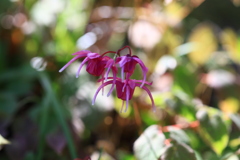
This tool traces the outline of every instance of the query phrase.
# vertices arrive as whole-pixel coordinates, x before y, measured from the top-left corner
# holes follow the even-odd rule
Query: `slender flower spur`
[[[101,79],[98,80],[98,82],[102,82],[101,86],[97,90],[92,101],[93,105],[100,90],[104,91],[103,90],[104,87],[110,84],[112,85],[107,95],[108,97],[112,92],[115,87],[116,89],[117,97],[123,100],[121,112],[123,110],[124,102],[126,102],[125,112],[128,108],[129,100],[131,100],[136,87],[139,87],[145,90],[149,96],[151,100],[153,109],[155,112],[155,107],[153,98],[151,93],[148,88],[143,85],[151,85],[152,83],[146,81],[146,76],[148,69],[144,64],[140,58],[132,54],[131,50],[129,46],[125,46],[117,51],[118,52],[110,51],[106,52],[101,55],[97,53],[92,53],[91,51],[85,50],[74,53],[75,57],[72,59],[64,66],[58,71],[61,72],[68,67],[71,63],[80,58],[85,58],[80,65],[75,77],[78,77],[81,69],[86,62],[87,64],[86,71],[90,74],[96,76],[101,76]],[[135,68],[138,63],[142,69],[143,75],[143,80],[134,80],[130,78],[134,72]],[[125,48],[129,48],[129,54],[124,56],[120,56],[120,52]],[[108,53],[115,53],[114,59],[104,55]],[[121,68],[121,78],[117,77],[118,72],[118,68]],[[111,70],[112,72],[112,77],[108,77]]]

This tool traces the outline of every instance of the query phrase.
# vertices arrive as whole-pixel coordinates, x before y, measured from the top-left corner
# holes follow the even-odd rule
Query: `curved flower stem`
[[[108,53],[112,53],[119,54],[117,52],[113,51],[108,51],[104,53],[100,56],[103,56]]]
[[[130,49],[129,50],[129,54],[132,55],[131,48],[128,46],[126,46],[122,48],[117,51],[117,54],[120,55],[120,51],[121,51],[126,48]]]

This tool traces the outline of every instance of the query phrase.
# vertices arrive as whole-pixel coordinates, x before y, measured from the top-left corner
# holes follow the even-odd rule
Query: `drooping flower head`
[[[127,110],[129,102],[132,98],[135,88],[139,87],[145,90],[148,94],[152,103],[152,107],[155,111],[155,107],[152,95],[148,88],[144,84],[150,85],[152,84],[146,81],[146,75],[148,70],[140,58],[136,56],[132,56],[130,47],[126,46],[118,50],[117,52],[111,51],[106,52],[101,55],[97,53],[92,53],[91,51],[85,50],[74,53],[75,57],[69,61],[66,65],[59,70],[60,73],[73,62],[80,58],[85,58],[80,65],[76,74],[77,78],[82,68],[85,63],[87,64],[86,71],[92,75],[97,76],[101,76],[100,82],[102,82],[101,86],[97,90],[92,101],[93,105],[100,90],[103,91],[104,87],[110,84],[112,85],[107,95],[108,97],[112,92],[115,87],[116,89],[117,97],[123,100],[122,109],[126,101],[126,106],[125,111]],[[129,79],[134,72],[135,68],[138,63],[142,69],[143,75],[143,80],[137,80]],[[126,48],[130,49],[128,54],[124,56],[120,56],[120,51]],[[114,59],[104,55],[108,53],[115,53]],[[121,69],[121,78],[117,78],[118,68],[119,66]],[[108,77],[111,70],[112,72],[112,77]]]
[[[112,59],[111,58],[106,56],[102,57],[102,56],[96,53],[89,53],[87,58],[85,59],[88,59],[88,63],[86,68],[87,72],[91,74],[92,75],[97,76],[101,76],[103,73],[105,69],[106,63],[107,65],[108,60]],[[83,61],[81,65],[84,65]]]
[[[139,64],[142,70],[143,74],[143,80],[141,85],[140,88],[142,88],[146,80],[146,75],[148,71],[147,67],[144,64],[140,58],[139,60],[139,57],[134,55],[133,57],[131,54],[131,50],[129,46],[127,46],[123,48],[129,48],[129,51],[130,53],[124,56],[118,57],[116,60],[116,61],[119,65],[121,68],[121,77],[123,81],[125,79],[124,76],[124,72],[126,75],[126,80],[127,79],[132,75],[134,71],[137,64]],[[121,51],[123,49],[122,47]]]
[[[138,80],[128,79],[123,81],[119,78],[117,77],[114,83],[114,80],[111,80],[114,77],[109,77],[110,80],[106,82],[101,85],[97,90],[92,101],[92,104],[94,104],[97,96],[100,90],[104,87],[110,84],[116,84],[116,88],[117,96],[118,98],[123,100],[122,109],[125,101],[126,102],[125,113],[128,108],[128,104],[130,99],[131,100],[136,86],[137,87],[141,87],[142,80]],[[143,86],[142,87],[148,94],[150,98],[152,103],[152,107],[155,112],[155,106],[153,98],[151,93],[147,87]],[[152,84],[148,82],[144,82],[144,84],[146,84],[150,85]],[[98,80],[101,81],[101,80],[102,79]]]
[[[105,67],[107,63],[111,58],[107,56],[101,56],[100,54],[96,53],[91,53],[91,51],[85,50],[71,54],[77,56],[75,57],[71,60],[63,67],[58,71],[61,72],[71,64],[71,63],[80,58],[85,58],[82,62],[76,74],[76,77],[78,77],[81,69],[86,62],[87,64],[86,71],[90,74],[95,76],[99,76],[102,75],[105,69]]]

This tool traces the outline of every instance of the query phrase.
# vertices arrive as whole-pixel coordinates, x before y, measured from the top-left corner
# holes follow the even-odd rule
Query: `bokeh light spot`
[[[100,16],[103,18],[110,18],[112,15],[112,7],[108,6],[102,6],[98,8],[99,17]]]
[[[77,40],[77,47],[80,49],[86,49],[93,45],[97,40],[97,38],[96,34],[92,32],[89,32],[85,34]]]
[[[1,20],[1,24],[4,29],[11,29],[13,21],[13,16],[9,15],[7,15],[3,16],[3,18]]]
[[[104,123],[107,125],[111,125],[113,121],[112,117],[108,116],[104,118]]]
[[[46,66],[47,66],[47,62],[41,57],[35,57],[31,59],[30,63],[32,67],[38,71],[42,71],[45,70]]]

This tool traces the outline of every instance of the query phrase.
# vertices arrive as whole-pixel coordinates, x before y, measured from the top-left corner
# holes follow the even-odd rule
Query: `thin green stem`
[[[53,107],[53,109],[55,112],[62,128],[66,138],[68,147],[69,147],[70,154],[72,159],[77,158],[77,152],[76,152],[72,137],[65,119],[64,114],[61,108],[62,108],[55,94],[54,93],[53,89],[52,89],[50,81],[46,74],[42,73],[40,75],[40,79],[44,89],[46,93],[47,94],[51,95],[49,96]]]
[[[38,152],[37,156],[37,160],[42,160],[43,158],[43,153],[45,145],[44,136],[45,138],[46,133],[46,129],[48,117],[48,111],[50,100],[50,96],[48,93],[44,98],[41,110],[41,114],[40,129],[40,138]]]

